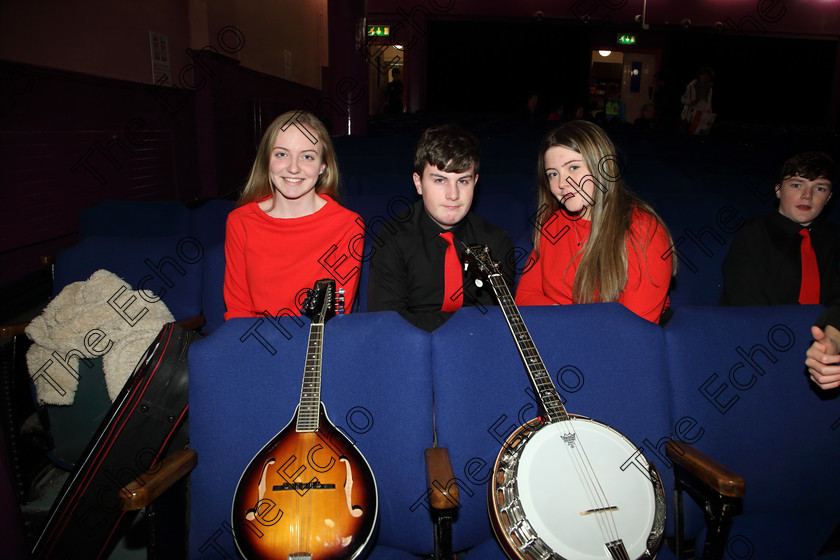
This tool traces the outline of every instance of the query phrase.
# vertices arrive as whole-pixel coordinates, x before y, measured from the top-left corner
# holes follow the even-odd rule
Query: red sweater
[[[536,259],[532,267],[523,273],[518,284],[515,301],[519,305],[538,305],[571,304],[575,277],[581,256],[572,261],[572,257],[585,243],[591,233],[591,222],[583,219],[571,221],[559,210],[545,225],[541,231],[539,259],[533,252],[530,259]],[[635,250],[628,234],[626,243],[628,262],[628,281],[618,301],[638,315],[652,322],[658,322],[667,302],[667,294],[672,272],[671,255],[665,258],[661,256],[669,253],[670,243],[664,228],[658,226],[656,220],[646,213],[635,211],[630,228],[644,248],[643,260]]]
[[[225,318],[262,316],[266,312],[275,315],[299,315],[303,295],[318,279],[335,278],[336,289],[345,288],[345,310],[350,311],[358,288],[364,237],[364,223],[357,214],[344,208],[329,197],[321,196],[328,203],[311,215],[290,219],[273,218],[258,208],[258,202],[249,203],[236,209],[229,214],[226,225],[225,252],[226,259],[224,293],[226,308]]]

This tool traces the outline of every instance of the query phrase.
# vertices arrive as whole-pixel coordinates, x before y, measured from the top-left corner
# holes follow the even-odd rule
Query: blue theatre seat
[[[106,269],[122,278],[136,290],[145,288],[162,299],[177,320],[198,316],[201,311],[201,297],[202,261],[204,257],[204,247],[194,239],[186,235],[167,237],[92,237],[83,239],[77,244],[56,255],[53,292],[57,294],[70,283],[87,280],[97,269]]]
[[[840,464],[840,402],[837,391],[823,392],[810,386],[803,362],[811,341],[810,327],[821,310],[820,306],[741,308],[681,308],[665,329],[669,373],[675,416],[691,419],[695,426],[692,445],[745,478],[746,486],[742,513],[734,518],[726,554],[734,558],[789,559],[816,559],[817,551],[840,521],[837,506],[840,495],[836,466]],[[699,521],[695,516],[686,519],[696,526]],[[840,558],[839,552],[819,558]]]
[[[178,201],[104,200],[82,211],[80,215],[79,232],[80,238],[97,237],[165,237],[187,235],[190,225],[189,211]]]

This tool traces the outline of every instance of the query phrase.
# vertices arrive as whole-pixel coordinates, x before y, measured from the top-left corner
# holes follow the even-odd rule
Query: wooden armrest
[[[25,328],[29,325],[29,321],[7,325],[0,325],[0,338],[8,338],[19,335],[25,334]],[[175,324],[188,331],[199,329],[206,324],[206,319],[204,315],[200,315],[176,321]]]
[[[142,509],[151,503],[176,482],[191,471],[197,464],[197,452],[193,450],[178,450],[172,452],[152,471],[148,471],[131,482],[121,489],[122,507],[124,511],[134,511]]]
[[[665,448],[667,457],[672,461],[696,477],[721,495],[728,497],[743,497],[745,493],[745,482],[744,478],[686,443],[671,441],[667,442]]]
[[[7,325],[0,325],[0,338],[8,338],[16,336],[25,334],[25,329],[29,324],[28,320],[27,322],[18,323]]]
[[[428,484],[431,494],[429,499],[433,509],[442,510],[458,507],[459,503],[459,489],[455,478],[447,448],[435,447],[425,449],[425,458]]]
[[[177,321],[176,320],[174,324],[188,331],[196,330],[200,328],[206,324],[206,317],[202,315],[192,317],[188,318]]]

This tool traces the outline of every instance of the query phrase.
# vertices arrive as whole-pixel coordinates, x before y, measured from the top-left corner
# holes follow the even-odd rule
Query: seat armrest
[[[28,320],[27,322],[16,323],[7,325],[0,325],[0,338],[10,338],[21,335],[25,334],[25,329],[29,324]]]
[[[667,442],[665,448],[667,457],[676,464],[694,476],[722,496],[733,498],[743,497],[745,493],[745,482],[744,478],[686,443],[671,441]]]
[[[431,507],[436,510],[444,510],[459,507],[459,489],[455,478],[447,448],[439,447],[425,449],[425,458],[427,474],[427,481],[429,486]]]
[[[122,510],[127,511],[134,511],[139,510],[147,506],[175,483],[189,473],[197,464],[197,452],[193,450],[178,450],[170,453],[156,468],[141,475],[125,486],[120,491],[120,496],[122,500]]]
[[[175,322],[176,325],[188,331],[198,330],[206,324],[206,317],[202,315],[195,316],[180,320]]]
[[[25,322],[16,323],[5,325],[0,325],[0,338],[9,338],[25,334],[25,330],[31,322],[27,321]],[[199,315],[176,321],[175,324],[187,331],[198,330],[206,324],[206,317],[203,315]]]

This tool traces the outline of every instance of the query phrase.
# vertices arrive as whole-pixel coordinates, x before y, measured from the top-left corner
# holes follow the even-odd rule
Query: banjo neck
[[[538,402],[541,406],[546,424],[569,420],[569,416],[556,389],[516,305],[508,287],[500,273],[496,272],[487,276],[498,300],[501,308],[537,395]]]

